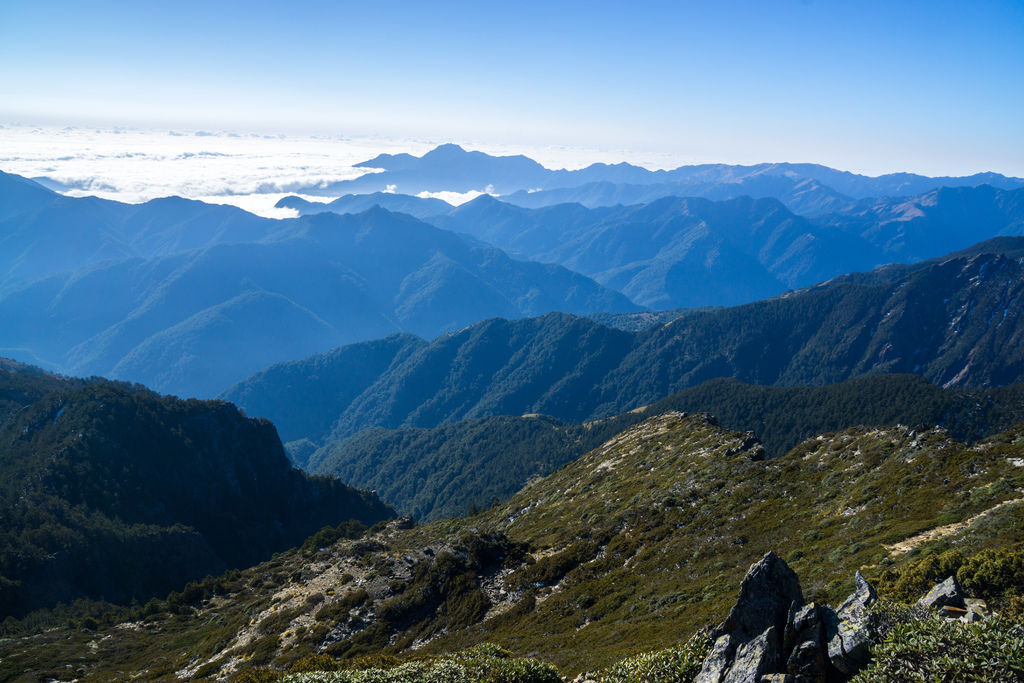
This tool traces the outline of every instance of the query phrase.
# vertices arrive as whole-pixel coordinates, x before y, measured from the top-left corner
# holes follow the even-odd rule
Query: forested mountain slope
[[[64,380],[15,367],[0,369],[0,386],[11,409],[0,428],[0,615],[18,614],[83,597],[117,602],[144,601],[183,587],[186,581],[264,560],[272,553],[293,546],[323,526],[358,519],[369,525],[394,513],[372,494],[349,487],[330,477],[311,477],[290,466],[272,423],[245,417],[231,404],[161,397],[141,387],[99,380]]]
[[[327,358],[316,357],[290,365],[286,377],[277,368],[251,377],[223,395],[243,407],[260,405],[260,414],[275,418],[276,408],[303,391],[344,397],[316,412],[312,421],[321,426],[333,420],[332,438],[343,438],[367,427],[430,427],[464,418],[539,413],[574,422],[631,410],[712,378],[727,377],[762,385],[824,385],[859,376],[884,373],[914,373],[942,386],[991,387],[1019,382],[1024,376],[1024,321],[1020,304],[1024,299],[1024,263],[1018,258],[984,252],[904,269],[889,269],[862,279],[849,278],[738,307],[694,313],[667,324],[638,332],[609,329],[590,320],[559,314],[516,321],[488,320],[426,343],[402,358],[382,361],[383,371],[349,400],[352,391],[333,379],[320,380]],[[286,441],[307,437],[320,442],[326,434],[286,431]]]
[[[346,439],[330,441],[295,464],[311,472],[333,475],[362,487],[371,488],[400,512],[424,520],[463,515],[506,499],[533,478],[546,475],[597,446],[626,427],[669,410],[710,413],[726,429],[751,432],[768,458],[780,457],[806,438],[862,425],[891,426],[901,424],[920,429],[941,426],[957,439],[972,442],[1024,422],[1024,384],[986,390],[940,388],[915,375],[874,375],[820,387],[753,386],[729,379],[711,380],[625,414],[581,424],[570,423],[543,416],[506,416],[466,419],[432,428],[366,429]]]

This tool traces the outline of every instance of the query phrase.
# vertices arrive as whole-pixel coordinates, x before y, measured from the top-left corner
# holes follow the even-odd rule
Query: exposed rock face
[[[870,662],[872,645],[880,641],[886,629],[869,610],[879,600],[876,591],[858,570],[855,576],[855,589],[838,608],[812,603],[805,604],[797,576],[780,557],[770,551],[749,569],[740,587],[739,597],[726,620],[711,632],[715,642],[696,679],[697,683],[820,683],[849,680]],[[985,601],[966,596],[954,577],[950,577],[935,586],[916,603],[920,615],[932,610],[949,618],[971,623],[988,617]]]
[[[766,630],[753,639],[738,646],[731,666],[724,679],[725,683],[759,683],[763,676],[778,670],[780,666],[780,649],[781,639],[778,632],[774,626],[769,626]]]
[[[711,650],[695,680],[695,683],[721,683],[732,662],[736,647],[729,635],[722,635],[716,639]]]
[[[760,439],[752,432],[747,432],[747,436],[738,447],[728,449],[726,453],[726,457],[739,453],[746,452],[751,461],[758,461],[766,459],[766,451]]]
[[[826,635],[828,642],[828,656],[831,664],[844,674],[851,675],[864,666],[870,661],[871,632],[868,619],[867,609],[878,600],[875,590],[858,571],[855,578],[856,589],[834,613],[829,607],[826,613]]]
[[[855,590],[840,606],[837,611],[841,614],[847,613],[853,610],[863,610],[878,601],[878,597],[875,590],[858,570],[855,576]]]
[[[792,610],[786,629],[783,642],[784,651],[790,653],[784,665],[786,672],[804,680],[824,681],[828,670],[828,663],[825,644],[825,617],[822,606],[812,603]]]
[[[869,626],[868,609],[878,598],[873,588],[858,571],[856,578],[856,589],[836,611],[827,605],[805,604],[797,576],[780,557],[770,552],[749,569],[741,585],[739,598],[725,621],[712,632],[716,638],[712,649],[696,679],[700,683],[763,683],[767,681],[798,683],[822,683],[827,680],[845,679],[868,663],[871,631]]]
[[[716,629],[716,634],[729,633],[739,642],[746,642],[759,635],[773,625],[780,639],[784,631],[791,607],[795,603],[803,605],[803,597],[797,575],[775,552],[768,552],[761,560],[750,567],[740,587],[739,597],[726,621]]]
[[[955,577],[951,576],[935,586],[915,604],[919,606],[935,610],[945,607],[953,607],[965,610],[964,594]]]
[[[972,623],[987,618],[989,614],[986,602],[983,600],[971,598],[964,598],[964,602],[966,612],[961,619],[968,623]]]
[[[750,567],[740,587],[739,597],[726,620],[713,631],[716,640],[712,651],[697,678],[697,683],[722,683],[759,682],[762,675],[779,671],[783,660],[783,638],[791,608],[803,605],[803,597],[797,576],[787,564],[773,552],[769,552],[761,560]]]

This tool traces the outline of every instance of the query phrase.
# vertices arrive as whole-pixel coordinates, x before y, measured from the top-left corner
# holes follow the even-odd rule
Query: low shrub
[[[533,659],[515,658],[508,652],[494,645],[484,644],[463,652],[441,657],[412,661],[385,668],[354,669],[339,671],[326,671],[292,674],[281,679],[286,683],[561,683],[562,679],[553,666]]]
[[[587,678],[598,683],[646,683],[650,682],[665,683],[689,683],[695,679],[711,649],[712,641],[707,631],[699,631],[682,646],[651,652],[643,653],[626,658],[605,670],[589,675]]]
[[[1013,548],[984,549],[976,553],[969,555],[958,549],[928,556],[899,568],[890,568],[884,572],[879,582],[879,591],[893,599],[913,603],[935,585],[949,576],[956,576],[959,583],[969,595],[990,600],[1008,599],[1014,595],[1024,594],[1024,549]]]
[[[906,621],[894,625],[883,642],[873,649],[874,659],[867,669],[853,679],[854,683],[896,683],[916,681],[977,681],[985,683],[998,683],[1024,680],[1024,626],[997,615],[973,624],[935,617]]]

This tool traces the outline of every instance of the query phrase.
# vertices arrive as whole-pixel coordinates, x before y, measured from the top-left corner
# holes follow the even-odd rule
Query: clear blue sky
[[[0,0],[0,122],[105,123],[127,126],[180,125],[322,131],[538,145],[558,143],[671,152],[688,161],[811,161],[872,173],[900,170],[957,174],[989,169],[1024,176],[1024,1],[899,2],[792,0],[749,2],[358,2],[63,2]]]

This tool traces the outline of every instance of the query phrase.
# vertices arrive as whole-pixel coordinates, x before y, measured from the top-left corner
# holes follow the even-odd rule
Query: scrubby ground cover
[[[18,671],[45,672],[55,678],[102,676],[116,671],[193,677],[247,675],[269,666],[281,676],[322,656],[341,666],[375,655],[382,671],[413,659],[440,658],[489,643],[554,666],[566,678],[587,670],[616,680],[628,680],[632,669],[685,679],[697,655],[675,651],[695,632],[724,618],[747,567],[769,549],[780,553],[800,575],[806,599],[838,604],[852,588],[851,576],[858,569],[880,586],[883,598],[907,600],[945,571],[954,571],[997,610],[1007,611],[1021,593],[1019,558],[1024,537],[1024,431],[1016,428],[968,447],[941,430],[856,428],[807,440],[780,459],[763,460],[744,434],[723,430],[706,416],[666,413],[638,424],[501,504],[469,518],[415,526],[406,520],[391,523],[360,539],[308,545],[243,572],[223,594],[201,597],[178,612],[163,606],[134,625],[100,623],[96,629],[64,629],[5,641],[0,646],[4,678]]]

